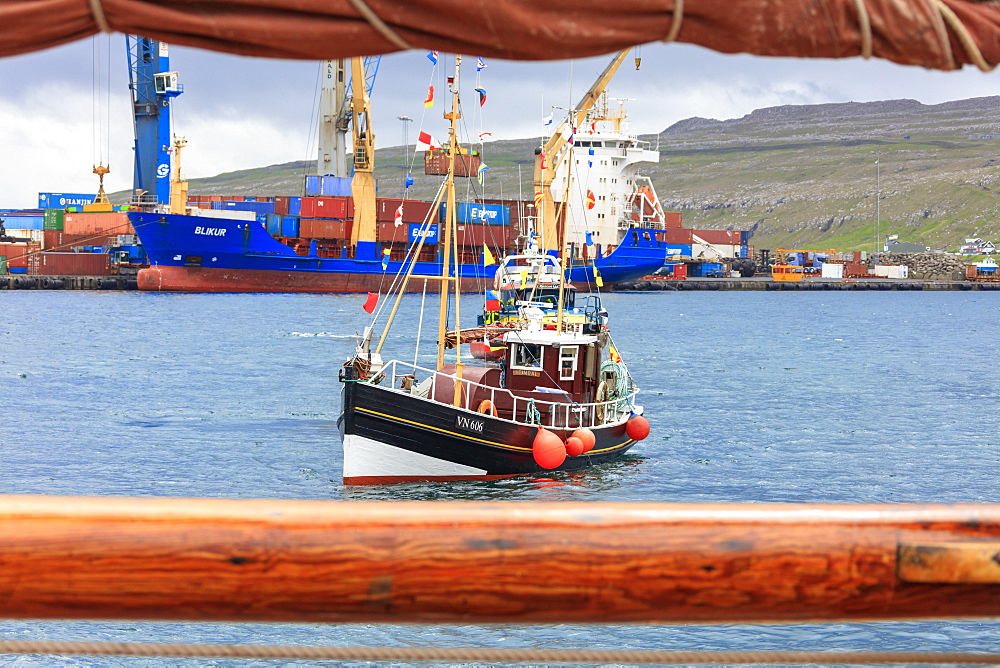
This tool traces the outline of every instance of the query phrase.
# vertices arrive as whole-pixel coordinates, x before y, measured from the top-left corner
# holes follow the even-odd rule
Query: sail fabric
[[[315,60],[387,53],[409,48],[435,50],[517,60],[567,59],[607,54],[631,46],[671,38],[726,53],[815,58],[855,57],[864,54],[898,63],[948,70],[972,63],[987,69],[1000,62],[1000,3],[969,0],[683,0],[620,0],[616,2],[581,2],[577,0],[510,0],[488,3],[459,0],[5,0],[0,3],[0,57],[40,50],[87,37],[105,28],[182,45],[251,56]]]

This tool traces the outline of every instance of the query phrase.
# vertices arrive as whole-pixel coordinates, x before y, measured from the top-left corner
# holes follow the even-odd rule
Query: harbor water
[[[666,292],[605,294],[615,343],[638,383],[653,434],[616,463],[583,472],[496,481],[345,488],[341,483],[338,370],[365,324],[364,295],[214,295],[113,292],[0,291],[0,493],[350,500],[420,500],[864,503],[1000,501],[1000,367],[996,344],[1000,330],[1000,295],[992,292]],[[645,625],[464,625],[260,624],[2,620],[0,639],[108,641],[690,650],[815,650],[998,651],[1000,620],[809,624]],[[0,656],[0,665],[200,666],[211,665],[289,665],[295,662],[17,656]],[[383,351],[409,361],[421,296],[407,295],[398,318],[402,323]],[[434,300],[428,296],[421,360],[432,355]],[[463,314],[473,315],[478,299],[463,298]]]

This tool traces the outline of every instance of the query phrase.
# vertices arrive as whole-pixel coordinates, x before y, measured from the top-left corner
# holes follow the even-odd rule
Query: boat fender
[[[593,449],[596,444],[596,437],[591,429],[582,428],[574,431],[571,437],[579,438],[582,442],[584,447],[583,453],[586,453]]]
[[[559,436],[552,432],[540,427],[532,443],[532,452],[535,462],[541,467],[547,469],[554,469],[562,465],[566,458],[567,454],[566,448]]]
[[[573,457],[581,455],[584,453],[584,444],[582,440],[575,436],[570,436],[565,443],[565,448],[568,455]]]
[[[643,440],[649,435],[650,429],[648,421],[643,416],[635,415],[626,422],[626,433],[631,440],[638,441]]]
[[[497,417],[497,413],[496,406],[488,399],[483,399],[479,404],[477,408],[477,412],[483,414],[487,414],[487,413],[493,417]]]

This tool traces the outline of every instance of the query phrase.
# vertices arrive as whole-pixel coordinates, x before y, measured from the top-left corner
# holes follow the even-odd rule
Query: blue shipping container
[[[457,207],[457,223],[461,224],[470,223],[481,223],[497,225],[510,225],[510,206],[473,203],[459,203]],[[440,208],[440,221],[446,220],[447,210],[447,204],[442,204]]]
[[[265,227],[268,233],[274,236],[280,236],[281,234],[283,217],[279,214],[263,214],[265,218]]]
[[[287,216],[281,218],[281,236],[286,237],[299,237],[299,217]]]
[[[348,178],[327,175],[323,176],[305,176],[305,196],[310,197],[325,196],[338,197],[351,195],[351,183],[352,179]]]
[[[302,197],[290,197],[288,202],[289,206],[288,215],[299,216],[301,215],[301,207]]]
[[[682,256],[691,257],[693,250],[692,244],[666,244],[667,254],[668,258],[672,256]]]
[[[94,203],[96,196],[95,194],[86,194],[46,193],[39,193],[39,208],[44,209],[61,209],[72,206],[81,207],[85,205]]]
[[[44,229],[44,216],[33,216],[4,214],[0,216],[4,221],[5,226],[10,229],[29,230],[40,230]]]
[[[438,225],[429,225],[426,230],[423,231],[424,241],[425,244],[438,244]],[[422,224],[416,223],[411,223],[409,226],[409,241],[412,243],[418,241],[421,232]]]

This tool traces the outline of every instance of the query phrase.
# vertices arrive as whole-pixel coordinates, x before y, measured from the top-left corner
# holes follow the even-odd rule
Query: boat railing
[[[555,429],[572,429],[584,427],[593,427],[625,421],[635,411],[635,397],[638,391],[629,375],[628,380],[628,394],[605,401],[580,404],[572,401],[547,401],[536,398],[520,397],[508,389],[483,384],[447,373],[396,360],[385,363],[381,370],[366,381],[372,384],[384,384],[387,379],[390,383],[385,389],[439,403],[435,397],[439,382],[459,383],[462,387],[458,394],[458,404],[448,403],[476,412],[480,412],[519,424],[544,426]],[[498,398],[508,398],[513,408],[509,419],[498,414]],[[486,400],[479,398],[477,405],[473,405],[473,396],[479,397],[488,393],[490,404],[483,406]],[[418,384],[417,376],[430,379],[429,385]],[[426,395],[421,391],[419,387],[426,387]],[[562,391],[553,391],[567,397]],[[476,387],[483,391],[477,393]]]

